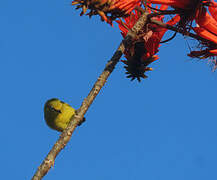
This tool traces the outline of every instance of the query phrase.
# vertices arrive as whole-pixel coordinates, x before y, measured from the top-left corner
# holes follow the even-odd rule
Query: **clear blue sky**
[[[178,36],[175,40],[160,48],[160,59],[152,65],[154,71],[149,73],[149,78],[139,83],[135,81],[131,82],[125,78],[123,64],[119,63],[86,115],[87,122],[77,129],[70,142],[57,158],[54,166],[44,179],[49,180],[71,179],[82,180],[188,180],[217,180],[217,120],[216,116],[217,90],[217,74],[212,72],[209,66],[204,62],[190,59],[186,56],[188,49],[186,41],[182,36]],[[60,134],[48,128],[43,120],[43,105],[47,99],[56,97],[78,108],[83,100],[87,95],[95,81],[119,44],[122,38],[116,25],[114,28],[100,21],[99,17],[91,19],[79,16],[80,12],[73,9],[70,4],[71,0],[23,1],[0,1],[0,66],[1,100],[0,106],[1,118],[1,142],[0,159],[1,179],[30,179]]]

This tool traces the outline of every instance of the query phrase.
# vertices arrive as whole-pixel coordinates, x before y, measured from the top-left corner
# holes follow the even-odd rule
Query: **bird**
[[[69,123],[71,118],[75,115],[76,111],[74,108],[73,108],[68,104],[56,98],[52,98],[52,99],[47,100],[44,106],[44,118],[46,122],[46,124],[52,129],[61,132],[66,128]],[[77,124],[80,125],[85,121],[85,118],[83,118],[81,123]]]

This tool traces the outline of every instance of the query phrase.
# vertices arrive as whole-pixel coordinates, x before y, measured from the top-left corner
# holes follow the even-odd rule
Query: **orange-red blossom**
[[[149,0],[147,1],[153,4],[158,4],[171,6],[177,8],[185,9],[189,7],[191,4],[193,0]]]
[[[77,5],[76,9],[82,8],[82,10],[81,15],[85,14],[87,10],[91,10],[86,14],[90,17],[97,14],[101,16],[101,20],[105,21],[110,24],[112,24],[112,21],[120,17],[124,17],[128,16],[133,9],[137,6],[140,6],[141,4],[141,0],[74,0],[73,2],[72,0],[72,5]]]
[[[149,0],[147,1],[153,4],[158,4],[171,6],[171,7],[179,9],[186,9],[184,10],[196,8],[198,7],[195,7],[199,4],[209,4],[211,0]]]
[[[194,27],[193,29],[197,34],[198,35],[209,41],[204,45],[207,46],[205,50],[193,51],[189,54],[187,54],[191,57],[205,58],[210,57],[217,57],[217,14],[217,2],[216,4],[213,0],[212,2],[209,6],[210,15],[209,13],[208,13],[206,8],[203,7],[202,9],[196,17],[195,19],[197,24],[197,27]]]
[[[167,30],[167,29],[158,26],[153,24],[148,24],[138,35],[137,39],[135,39],[134,44],[124,52],[126,59],[126,61],[122,61],[128,66],[125,66],[128,72],[126,73],[131,74],[127,77],[132,77],[132,79],[137,78],[140,82],[140,77],[144,77],[142,78],[148,77],[143,74],[147,71],[149,71],[153,69],[148,67],[147,67],[150,63],[158,59],[159,57],[155,54],[159,51],[160,43],[161,40]],[[130,16],[125,18],[124,17],[125,23],[121,21],[117,21],[123,37],[125,37],[126,36],[128,31],[134,26],[135,22],[139,19],[140,13],[136,10],[134,14],[133,11]],[[176,15],[175,17],[169,20],[166,24],[171,25],[175,25],[180,19],[179,15]],[[154,18],[157,20],[162,21],[163,21],[163,16],[158,16]],[[167,9],[167,6],[161,6],[160,10],[163,10]],[[139,53],[141,55],[136,55],[135,52]],[[136,49],[140,48],[140,50]],[[140,68],[142,67],[143,69]],[[134,72],[137,71],[139,72]]]

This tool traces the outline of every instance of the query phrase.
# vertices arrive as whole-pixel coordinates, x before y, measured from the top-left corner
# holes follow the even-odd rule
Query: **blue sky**
[[[131,82],[125,77],[123,64],[119,63],[86,115],[87,121],[75,131],[70,142],[57,158],[54,166],[44,179],[48,180],[71,179],[82,180],[87,179],[102,180],[115,180],[119,179],[134,180],[193,180],[217,179],[216,169],[217,165],[217,124],[216,113],[217,91],[217,74],[212,72],[206,62],[192,60],[187,57],[188,49],[186,41],[191,42],[179,35],[175,40],[161,47],[159,53],[160,59],[152,65],[154,71],[149,73],[149,78],[139,83],[135,81]],[[43,120],[43,106],[47,99],[56,97],[78,108],[92,87],[95,81],[119,44],[121,37],[117,26],[112,27],[100,21],[99,17],[94,18],[82,17],[70,5],[71,1],[41,1],[15,1],[0,1],[0,60],[1,101],[0,105],[1,119],[1,161],[0,166],[2,179],[30,179],[59,136],[59,133],[48,128]]]

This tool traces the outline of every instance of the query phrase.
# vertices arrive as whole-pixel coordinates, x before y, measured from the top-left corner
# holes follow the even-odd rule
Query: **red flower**
[[[212,1],[209,7],[209,11],[213,18],[217,21],[217,3],[212,0]]]
[[[209,54],[210,52],[213,56],[217,56],[217,49],[212,49],[214,50],[209,50]]]
[[[186,9],[188,9],[190,5],[191,5],[193,0],[149,0],[150,3],[157,4],[162,4],[170,6],[177,8]]]
[[[144,27],[138,35],[137,39],[135,39],[133,44],[130,48],[126,49],[124,53],[126,58],[126,61],[122,61],[128,66],[125,66],[127,73],[132,80],[136,78],[140,81],[140,77],[146,78],[147,76],[143,74],[147,71],[149,71],[153,69],[148,67],[147,67],[150,63],[158,59],[158,55],[154,55],[160,50],[158,50],[160,42],[164,34],[167,30],[167,29],[159,27],[159,26],[153,24],[149,24],[145,27]],[[122,21],[117,21],[123,37],[125,37],[126,36],[128,31],[134,26],[135,22],[139,19],[140,15],[141,14],[137,11],[136,10],[134,14],[133,11],[130,16],[125,18],[124,17],[125,23]],[[176,15],[176,16],[167,22],[167,24],[172,25],[176,24],[180,19],[179,15]],[[156,20],[163,21],[163,16],[159,16],[154,18],[158,19]],[[161,6],[160,10],[167,9],[167,6]]]
[[[212,34],[217,35],[217,22],[214,18],[214,15],[213,17],[209,15],[209,14],[205,8],[203,7],[201,11],[200,9],[200,12],[196,18],[196,20],[195,18],[196,22],[199,26],[199,27],[203,28],[211,33],[214,33]],[[216,11],[217,13],[217,9],[215,9]],[[217,20],[217,17],[215,17],[216,18]]]
[[[115,11],[121,11],[125,13],[123,14],[128,14],[128,16],[131,12],[132,11],[133,11],[136,6],[140,6],[141,2],[141,0],[116,0],[112,6],[110,8],[112,12]]]
[[[110,24],[112,24],[112,21],[120,17],[124,17],[128,16],[133,9],[137,6],[140,6],[141,4],[141,0],[74,0],[73,2],[72,0],[72,5],[77,5],[76,9],[82,8],[82,11],[80,15],[82,15],[86,13],[87,9],[91,10],[90,11],[90,12],[86,14],[90,17],[97,14],[101,16],[101,20],[104,21],[105,21]]]
[[[205,29],[201,27],[196,27],[192,29],[197,33],[197,34],[205,39],[206,39],[213,42],[213,43],[217,44],[217,36],[211,32],[206,30],[207,29]]]
[[[214,70],[216,69],[217,65],[217,3],[213,1],[207,1],[206,4],[208,7],[210,14],[208,13],[206,8],[202,6],[202,7],[197,9],[197,14],[196,12],[195,20],[197,24],[197,26],[193,28],[197,35],[207,40],[208,41],[201,41],[200,44],[201,49],[194,51],[192,51],[187,55],[193,58],[205,59],[208,58],[213,62],[214,66]]]
[[[215,60],[217,57],[217,36],[212,33],[201,27],[195,27],[194,30],[198,35],[208,40],[207,42],[203,42],[202,45],[204,49],[204,45],[206,49],[204,50],[191,51],[188,55],[189,57],[202,59],[209,58],[214,58]],[[215,61],[214,61],[216,65],[216,60]]]
[[[213,50],[207,49],[203,50],[197,51],[191,51],[190,54],[188,54],[189,57],[196,58],[205,59],[206,58],[213,57],[217,56],[217,49],[211,49]]]

